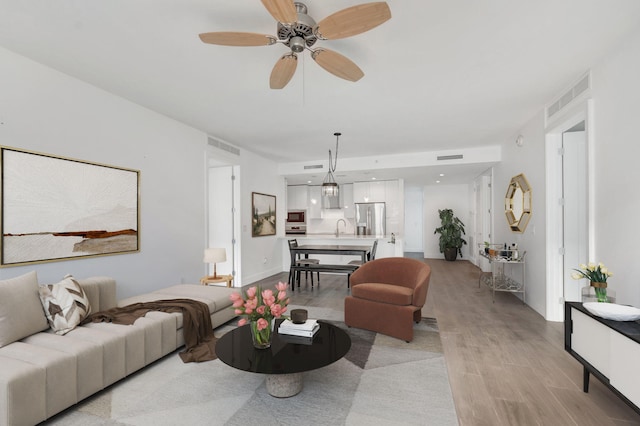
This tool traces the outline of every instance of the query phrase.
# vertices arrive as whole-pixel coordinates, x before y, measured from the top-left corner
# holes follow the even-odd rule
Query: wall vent
[[[437,156],[437,160],[439,161],[446,160],[463,159],[463,155],[461,154],[458,154],[454,155],[449,155],[441,156]]]
[[[239,149],[219,140],[212,137],[208,136],[208,144],[213,147],[220,149],[235,155],[240,156],[240,151]]]
[[[322,169],[323,167],[323,165],[305,165],[304,167],[303,165],[304,170],[315,169]]]
[[[546,115],[547,119],[552,117],[559,112],[568,105],[575,99],[590,89],[590,73],[587,73],[584,77],[580,79],[577,83],[563,94],[561,95],[559,99],[554,102],[546,108]]]

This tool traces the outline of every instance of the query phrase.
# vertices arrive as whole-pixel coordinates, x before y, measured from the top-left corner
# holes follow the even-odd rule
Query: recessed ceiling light
[[[313,182],[310,180],[308,181],[306,182],[310,184]]]
[[[375,180],[376,180],[376,177],[373,177],[370,179]]]
[[[445,175],[442,173],[439,174],[440,177],[444,177]]]
[[[440,183],[440,180],[437,180],[436,183]]]

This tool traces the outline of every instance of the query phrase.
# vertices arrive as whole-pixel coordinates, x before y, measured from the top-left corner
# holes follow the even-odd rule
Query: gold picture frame
[[[3,146],[0,146],[0,170],[1,176],[0,263],[1,267],[137,252],[139,251],[139,171]]]
[[[254,192],[252,192],[252,237],[259,237],[276,235],[276,225],[277,221],[276,210],[276,196]]]

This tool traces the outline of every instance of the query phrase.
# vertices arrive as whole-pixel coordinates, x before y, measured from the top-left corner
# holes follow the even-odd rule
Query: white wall
[[[206,270],[201,258],[206,243],[205,212],[205,165],[207,138],[204,133],[8,51],[0,47],[0,144],[7,146],[93,162],[140,170],[140,252],[134,253],[3,268],[0,272],[0,279],[13,277],[32,270],[37,271],[41,283],[57,282],[68,272],[80,278],[95,275],[113,276],[118,282],[118,297],[125,297],[177,283],[197,283]],[[279,195],[278,211],[284,211],[282,191],[284,187],[275,175],[275,165],[250,153],[242,153],[245,186],[240,194],[247,212],[243,221],[250,222],[250,194],[252,190]],[[249,251],[244,261],[249,262],[269,256],[280,256],[280,252],[265,242],[274,241],[275,237],[265,237],[257,247],[245,244]],[[254,275],[264,268],[245,264],[245,270]]]
[[[546,230],[545,173],[545,135],[543,110],[536,115],[521,130],[506,142],[503,147],[503,161],[494,167],[493,192],[493,206],[492,206],[494,226],[492,243],[517,243],[520,251],[526,251],[526,273],[525,277],[526,289],[526,303],[543,316],[546,308],[546,241],[545,234]],[[524,233],[513,233],[508,226],[504,211],[504,201],[507,188],[512,177],[523,172],[532,188],[532,214],[531,219]],[[525,138],[522,147],[517,146],[515,141],[519,133]]]
[[[635,195],[636,182],[640,182],[640,168],[637,163],[640,156],[637,122],[640,110],[640,27],[634,33],[592,67],[592,95],[594,107],[592,144],[595,168],[589,172],[594,174],[595,188],[590,189],[590,197],[595,197],[595,209],[594,228],[595,251],[589,260],[604,262],[615,274],[609,281],[609,287],[617,292],[617,303],[640,306],[640,265],[638,261],[640,234],[640,229],[634,220],[636,212],[640,211],[640,197]],[[494,168],[494,242],[517,241],[521,250],[527,250],[527,304],[544,316],[546,309],[546,278],[545,163],[544,120],[542,110],[517,133],[503,145],[503,161]],[[509,231],[503,214],[504,206],[503,201],[509,179],[517,173],[525,173],[532,187],[533,201],[533,214],[525,234],[514,234]],[[524,145],[520,148],[513,143],[518,134],[524,135]]]
[[[609,279],[609,285],[617,294],[617,303],[627,304],[640,307],[640,267],[639,256],[640,228],[636,219],[640,208],[640,197],[637,190],[640,179],[640,134],[637,123],[640,116],[640,28],[617,49],[609,53],[592,71],[594,110],[595,150],[595,188],[592,194],[595,198],[595,252],[592,260],[604,262],[616,274]]]
[[[282,251],[286,207],[286,184],[284,178],[276,175],[277,166],[275,162],[266,159],[247,151],[242,151],[240,185],[241,191],[242,228],[242,281],[245,285],[283,271]],[[277,223],[276,228],[277,235],[273,236],[252,237],[251,215],[252,191],[276,196]]]
[[[441,225],[438,210],[449,208],[453,210],[454,214],[465,224],[465,232],[470,225],[469,216],[469,199],[470,185],[428,185],[423,188],[423,192],[424,202],[423,206],[424,224],[424,252],[425,258],[444,258],[444,255],[439,252],[439,234],[434,234],[434,230]],[[468,260],[469,256],[469,248],[467,243],[462,249],[463,259]],[[462,237],[469,243],[469,234]]]
[[[424,223],[423,216],[423,187],[417,187],[405,186],[405,208],[404,227],[405,231],[403,235],[404,239],[404,251],[411,252],[423,252],[424,248],[424,234],[423,227]]]

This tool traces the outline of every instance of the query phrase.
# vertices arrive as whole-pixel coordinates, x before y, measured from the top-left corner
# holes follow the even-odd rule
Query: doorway
[[[587,164],[587,153],[585,123],[584,120],[562,134],[562,176],[563,190],[561,207],[563,211],[563,238],[562,245],[564,249],[563,264],[563,291],[564,301],[581,301],[581,285],[571,278],[571,272],[582,263],[587,263],[588,255],[588,208],[587,197],[588,193]]]
[[[239,166],[225,165],[209,161],[207,172],[207,234],[206,243],[207,247],[225,248],[227,260],[216,265],[217,273],[221,275],[233,275],[234,279],[233,283],[234,287],[241,286],[240,244],[238,239],[240,223],[238,216],[239,209],[238,194],[239,181],[238,177],[239,171]],[[206,275],[213,275],[213,265],[207,265]]]
[[[580,301],[583,282],[573,280],[570,275],[579,264],[587,262],[591,253],[592,237],[591,226],[592,208],[589,196],[591,176],[589,172],[591,159],[589,154],[591,133],[590,128],[590,101],[586,101],[580,108],[546,133],[546,210],[547,225],[546,230],[547,244],[546,261],[547,276],[546,319],[552,321],[564,321],[564,301]]]
[[[473,240],[473,245],[470,249],[471,257],[474,263],[484,272],[488,272],[491,270],[488,260],[478,254],[479,249],[484,245],[484,242],[491,242],[492,234],[492,169],[490,169],[474,180],[474,216],[473,221],[474,225]]]

